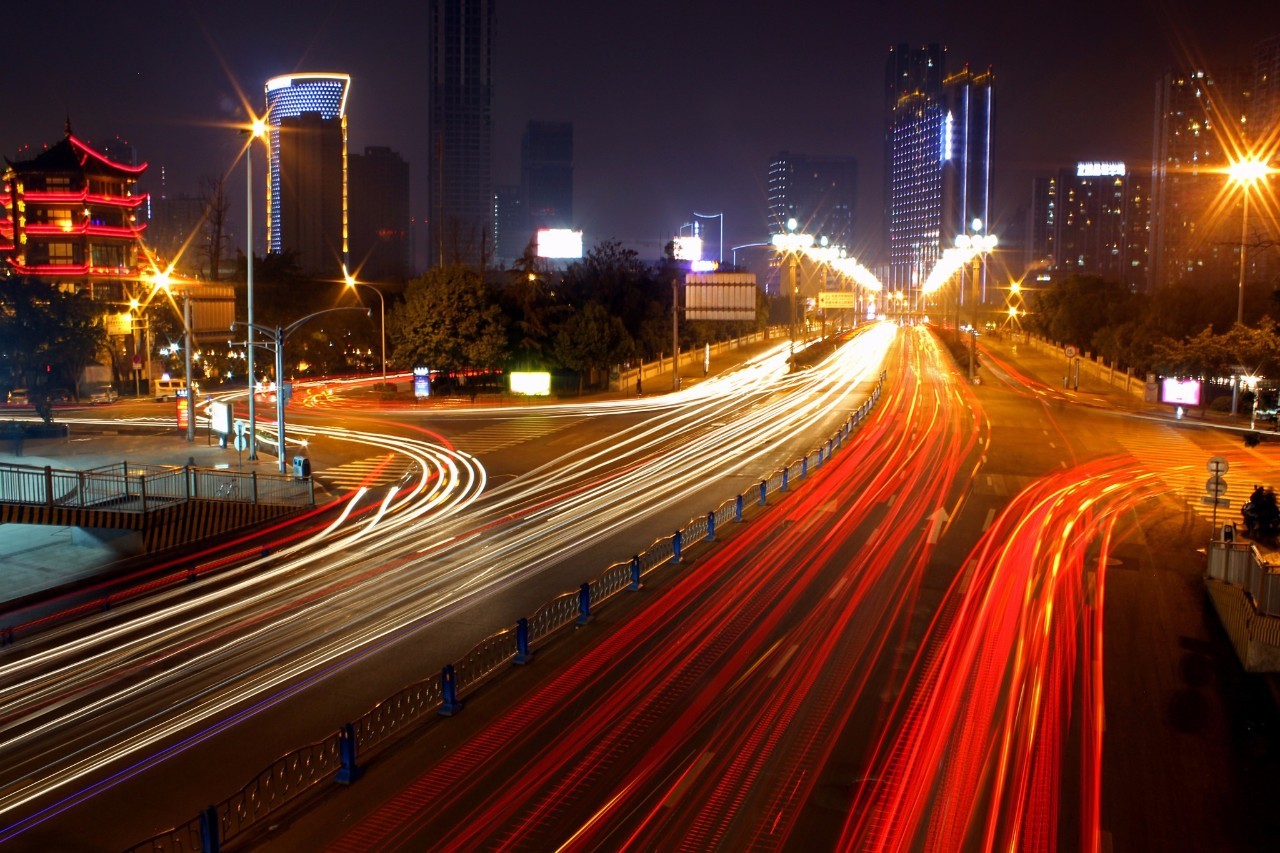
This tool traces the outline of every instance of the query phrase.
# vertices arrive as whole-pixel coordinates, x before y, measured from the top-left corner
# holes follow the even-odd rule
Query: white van
[[[175,400],[180,396],[180,390],[185,396],[186,384],[186,379],[158,379],[152,381],[152,395],[156,401]],[[198,394],[198,383],[196,389]]]

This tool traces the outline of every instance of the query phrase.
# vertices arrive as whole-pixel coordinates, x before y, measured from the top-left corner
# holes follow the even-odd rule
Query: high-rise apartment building
[[[347,128],[345,110],[350,84],[350,75],[334,73],[303,73],[274,77],[265,84],[269,138],[268,213],[268,250],[274,253],[296,251],[300,268],[307,273],[340,279],[343,267],[349,263],[347,236]]]
[[[943,62],[946,52],[935,44],[913,51],[902,45],[892,52],[886,70],[886,94],[889,105],[887,135],[888,289],[908,293],[922,282],[946,248],[952,247],[957,235],[971,231],[977,221],[985,231],[990,221],[991,145],[994,103],[994,77],[991,71],[973,72],[967,65],[957,73],[947,74]]]
[[[360,279],[370,281],[404,281],[411,275],[409,228],[410,224],[410,165],[396,152],[386,147],[366,147],[363,154],[351,154],[349,158],[348,183],[349,187],[349,236],[351,271],[359,271]]]
[[[1241,219],[1230,212],[1238,207],[1227,202],[1225,169],[1242,142],[1241,130],[1246,124],[1253,73],[1243,68],[1210,73],[1204,70],[1167,72],[1157,83],[1151,186],[1152,203],[1150,289],[1177,283],[1206,284],[1215,281],[1233,281],[1238,271]]]
[[[1150,209],[1146,176],[1132,172],[1122,161],[1089,161],[1034,180],[1027,265],[1054,278],[1075,274],[1095,275],[1126,284],[1133,291],[1145,286],[1147,277],[1148,231]]]
[[[851,157],[830,157],[812,156],[783,151],[769,165],[767,187],[769,208],[767,227],[769,234],[786,231],[788,220],[795,218],[799,230],[819,237],[827,237],[830,244],[848,247],[852,244],[857,187],[857,160]]]
[[[495,247],[491,246],[493,193],[491,183],[492,113],[492,73],[494,0],[430,0],[428,45],[429,77],[428,131],[431,154],[428,169],[429,199],[429,258],[432,266],[457,262],[480,266]]]
[[[524,187],[518,185],[502,185],[495,188],[493,200],[493,219],[494,235],[493,240],[499,264],[508,267],[521,257],[532,240],[532,232],[529,226],[529,219],[524,206]]]

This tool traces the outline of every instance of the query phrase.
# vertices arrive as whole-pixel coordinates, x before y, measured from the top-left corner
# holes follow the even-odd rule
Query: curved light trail
[[[857,405],[854,389],[876,376],[894,330],[888,325],[869,328],[820,367],[789,375],[781,351],[721,378],[699,383],[660,405],[628,400],[612,405],[550,407],[553,414],[649,408],[651,418],[489,491],[480,501],[486,475],[474,458],[430,442],[290,424],[291,436],[325,435],[416,454],[425,476],[385,497],[382,513],[320,543],[303,544],[226,574],[107,612],[56,635],[21,642],[0,651],[5,664],[0,675],[0,840],[11,839],[136,773],[241,719],[227,716],[233,708],[268,706],[359,661],[621,529],[633,526],[732,471],[757,475],[777,442]],[[184,741],[157,753],[159,743],[181,736]]]

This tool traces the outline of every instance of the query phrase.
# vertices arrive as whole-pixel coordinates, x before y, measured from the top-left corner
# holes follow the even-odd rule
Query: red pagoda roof
[[[130,166],[113,161],[91,148],[68,131],[64,139],[31,159],[23,161],[11,161],[6,157],[6,161],[13,170],[20,173],[50,171],[82,171],[95,174],[107,174],[122,177],[136,177],[147,169],[147,162],[137,166]]]

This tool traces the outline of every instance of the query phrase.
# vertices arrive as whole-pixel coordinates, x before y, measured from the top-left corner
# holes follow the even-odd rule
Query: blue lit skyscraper
[[[275,253],[290,250],[297,252],[300,267],[306,272],[340,276],[339,265],[347,263],[347,134],[345,106],[350,84],[350,75],[334,73],[309,73],[278,76],[266,82],[270,148],[268,195],[268,251]]]

